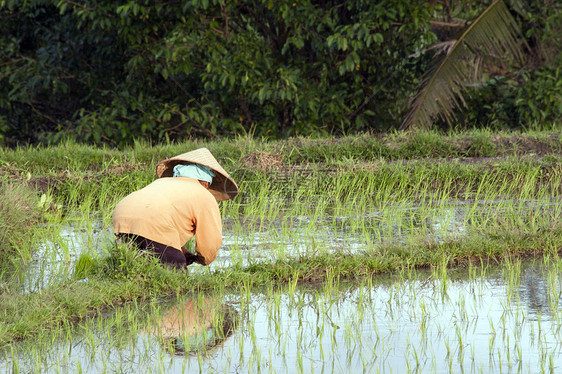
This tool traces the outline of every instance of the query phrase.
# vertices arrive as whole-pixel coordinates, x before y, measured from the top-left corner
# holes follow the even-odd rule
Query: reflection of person
[[[202,265],[208,265],[215,259],[222,242],[222,224],[217,201],[232,199],[238,192],[237,185],[206,148],[201,148],[160,162],[157,166],[156,171],[159,178],[145,187],[128,195],[119,202],[113,211],[113,222],[114,232],[119,239],[134,242],[140,249],[154,252],[161,261],[181,268],[196,262]],[[185,244],[195,235],[196,255],[186,249]]]
[[[236,311],[229,306],[221,303],[211,298],[203,298],[198,300],[188,300],[169,309],[153,326],[150,330],[151,335],[158,336],[163,342],[172,342],[176,353],[187,353],[208,350],[221,344],[230,336],[233,335],[236,315]]]

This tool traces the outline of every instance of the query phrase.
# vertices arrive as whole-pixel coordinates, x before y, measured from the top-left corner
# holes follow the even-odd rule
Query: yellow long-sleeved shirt
[[[125,233],[139,235],[148,239],[180,250],[185,243],[195,235],[197,253],[203,258],[205,266],[215,260],[218,251],[222,243],[222,225],[219,208],[216,200],[210,192],[195,179],[180,177],[159,178],[145,187],[128,195],[119,202],[113,211],[113,225],[115,233]]]

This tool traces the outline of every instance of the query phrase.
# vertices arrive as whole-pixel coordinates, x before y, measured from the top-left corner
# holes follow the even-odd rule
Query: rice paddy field
[[[248,138],[149,145],[142,142],[121,150],[68,143],[52,146],[0,150],[0,373],[96,373],[151,372],[174,373],[316,373],[553,373],[562,370],[562,285],[560,252],[562,248],[562,131],[553,128],[501,133],[483,130],[446,134],[431,132],[356,135],[338,138],[298,138],[274,140]],[[187,271],[175,271],[114,241],[111,225],[111,210],[122,197],[154,180],[157,161],[201,147],[208,147],[241,188],[234,200],[219,203],[223,221],[223,245],[215,262],[206,267],[191,265]]]

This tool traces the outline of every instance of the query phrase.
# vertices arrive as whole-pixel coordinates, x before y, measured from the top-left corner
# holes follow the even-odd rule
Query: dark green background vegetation
[[[65,138],[88,143],[124,146],[141,137],[153,142],[241,134],[275,137],[302,135],[348,134],[366,131],[380,132],[398,128],[422,77],[431,64],[436,49],[426,49],[440,41],[451,40],[467,21],[473,19],[492,1],[416,0],[348,1],[326,0],[194,0],[190,1],[38,0],[0,0],[0,145],[56,143]],[[529,46],[525,66],[495,69],[483,85],[476,88],[459,120],[459,127],[515,128],[559,122],[562,111],[562,13],[560,0],[506,1],[517,21]]]

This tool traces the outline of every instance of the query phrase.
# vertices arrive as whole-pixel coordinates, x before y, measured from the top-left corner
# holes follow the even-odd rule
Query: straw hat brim
[[[200,148],[159,162],[156,168],[157,178],[169,177],[173,177],[173,169],[177,164],[194,163],[200,164],[211,168],[215,174],[209,189],[217,201],[232,199],[238,194],[238,186],[226,171],[222,167],[207,148]]]

